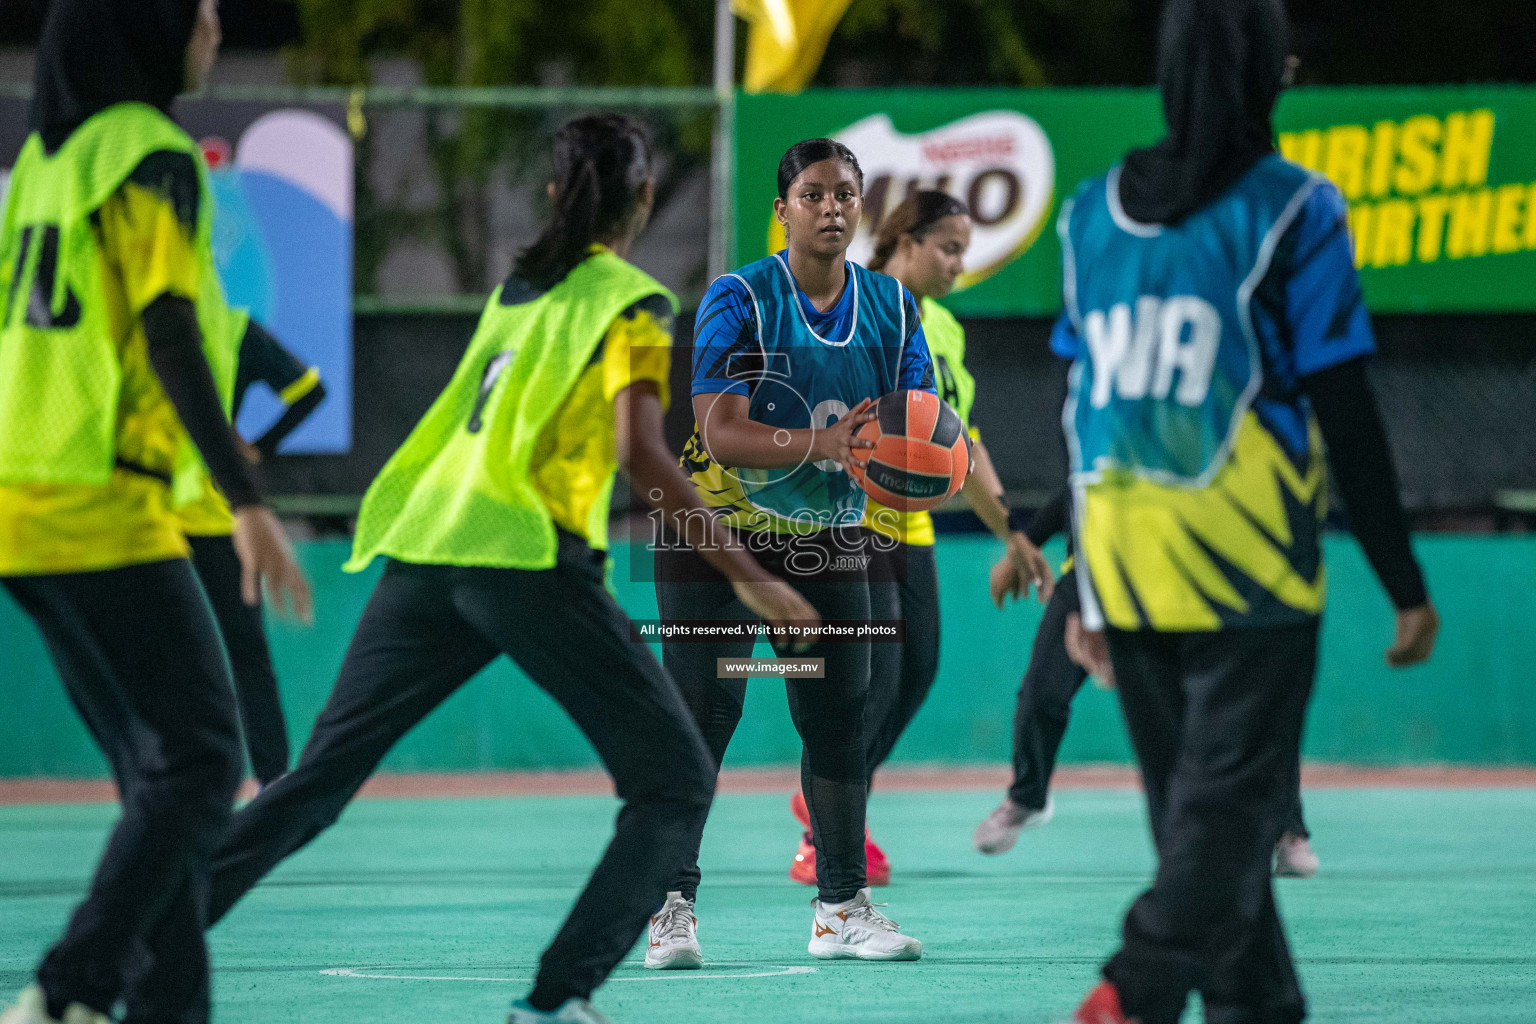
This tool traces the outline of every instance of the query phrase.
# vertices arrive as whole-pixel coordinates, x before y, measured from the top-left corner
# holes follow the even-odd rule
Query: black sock
[[[864,806],[866,797],[865,784],[860,777],[848,782],[814,776],[807,767],[802,767],[802,789],[812,819],[814,838],[818,853],[818,895],[825,902],[845,902],[855,896],[866,881],[862,872],[864,857]],[[854,863],[860,867],[860,873],[855,877],[848,870]],[[832,870],[839,862],[843,865],[841,872]],[[822,888],[822,881],[830,883],[831,888]]]

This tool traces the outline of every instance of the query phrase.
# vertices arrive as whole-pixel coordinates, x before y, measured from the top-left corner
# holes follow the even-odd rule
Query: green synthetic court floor
[[[638,967],[638,949],[595,999],[616,1024],[792,1022],[1051,1022],[1065,1015],[1094,980],[1098,961],[1113,946],[1121,912],[1147,879],[1151,862],[1137,792],[1063,791],[1056,820],[998,859],[973,853],[969,831],[999,798],[995,792],[879,792],[871,803],[871,824],[893,860],[896,884],[876,892],[894,918],[926,944],[925,958],[916,964],[826,963],[807,957],[811,893],[785,878],[798,833],[782,795],[723,795],[706,834],[699,913],[707,970],[657,974]],[[497,1022],[528,985],[538,953],[563,916],[607,834],[616,804],[603,796],[361,801],[322,839],[281,868],[214,932],[216,1018],[224,1024],[294,1024],[298,1022]],[[1482,790],[1327,790],[1308,792],[1306,806],[1324,868],[1317,880],[1280,882],[1280,896],[1316,1022],[1525,1022],[1536,1018],[1536,789]],[[0,990],[16,991],[80,894],[116,809],[108,805],[0,806]]]

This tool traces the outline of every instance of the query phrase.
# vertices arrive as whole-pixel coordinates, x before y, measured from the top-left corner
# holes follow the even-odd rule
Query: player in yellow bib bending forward
[[[724,550],[703,510],[662,437],[675,300],[664,287],[622,258],[652,211],[654,192],[649,142],[638,125],[614,114],[572,120],[555,138],[554,220],[491,297],[462,361],[449,384],[368,490],[358,519],[351,572],[381,555],[389,559],[348,650],[337,683],[295,768],[238,813],[216,856],[211,916],[218,919],[271,868],[329,827],[396,740],[499,654],[505,653],[565,708],[596,749],[624,802],[613,840],[561,930],[543,956],[534,990],[512,1008],[512,1024],[599,1022],[587,999],[633,945],[699,836],[713,795],[714,765],[675,685],[642,643],[631,641],[629,621],[602,584],[609,495],[620,462],[637,490],[690,532],[746,603],[769,622],[816,622],[816,612],[793,590],[761,569],[744,550]]]
[[[103,1024],[121,1000],[129,1022],[206,1022],[209,1011],[208,955],[204,942],[209,856],[228,818],[240,772],[238,731],[227,663],[174,509],[177,495],[195,490],[203,462],[235,511],[232,529],[246,601],[255,604],[262,577],[306,615],[309,596],[274,515],[263,506],[227,421],[217,385],[225,366],[222,339],[204,336],[199,320],[222,305],[212,266],[210,192],[199,148],[166,113],[178,91],[199,87],[215,56],[220,32],[213,0],[55,0],[48,12],[37,57],[30,132],[10,179],[0,240],[0,582],[38,626],[72,701],[107,759],[124,805],[87,894],[3,1024]]]
[[[896,277],[920,302],[922,326],[928,343],[939,396],[954,407],[971,432],[975,470],[964,483],[966,499],[991,532],[1004,543],[1026,594],[1032,582],[1043,600],[1050,598],[1053,578],[1050,567],[1001,498],[1005,492],[976,429],[969,424],[976,383],[964,366],[965,332],[953,315],[937,301],[950,293],[961,272],[973,229],[966,204],[942,191],[922,190],[912,193],[882,220],[870,269]],[[876,642],[871,645],[871,678],[864,714],[865,762],[869,785],[928,695],[937,673],[939,650],[938,575],[934,556],[935,532],[928,512],[902,513],[870,500],[865,511],[863,526],[897,543],[871,544],[870,583],[871,619],[906,621],[903,643]],[[816,883],[815,850],[803,794],[796,793],[791,802],[793,813],[807,829],[790,871],[791,878],[806,885]],[[867,874],[870,885],[888,885],[891,868],[884,852],[866,835]]]

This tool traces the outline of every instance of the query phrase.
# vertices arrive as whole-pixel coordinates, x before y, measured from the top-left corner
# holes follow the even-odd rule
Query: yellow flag
[[[751,24],[743,88],[749,93],[772,92],[794,93],[804,88],[819,66],[832,33],[852,0],[731,0],[734,11]]]

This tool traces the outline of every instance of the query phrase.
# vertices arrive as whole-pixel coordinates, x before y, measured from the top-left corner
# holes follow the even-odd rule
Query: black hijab
[[[141,101],[168,113],[172,101],[184,88],[186,50],[197,18],[198,0],[51,0],[38,47],[29,128],[40,133],[47,151],[52,153],[89,117],[115,103]]]
[[[1156,72],[1169,131],[1166,137],[1150,147],[1131,151],[1124,161],[1119,190],[1122,207],[1133,219],[1148,223],[1176,223],[1219,196],[1274,147],[1271,113],[1284,84],[1289,47],[1288,28],[1281,0],[1168,0],[1162,16]]]

